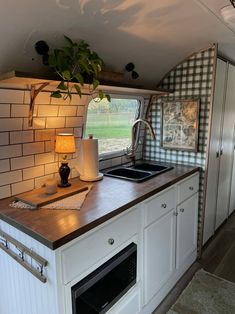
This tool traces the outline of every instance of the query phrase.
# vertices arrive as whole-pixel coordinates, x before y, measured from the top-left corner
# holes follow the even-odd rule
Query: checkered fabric
[[[154,142],[146,133],[145,143],[143,153],[145,159],[183,164],[193,165],[201,167],[200,177],[199,198],[199,228],[201,228],[202,220],[203,199],[204,179],[204,175],[206,163],[206,154],[208,142],[208,137],[210,113],[210,105],[212,94],[213,74],[215,55],[215,47],[212,47],[207,50],[203,51],[192,56],[186,61],[179,65],[173,70],[169,74],[163,81],[159,87],[163,89],[171,89],[175,91],[172,94],[158,98],[152,101],[151,107],[149,113],[148,119],[151,123],[155,131],[157,138]],[[198,146],[198,152],[181,151],[161,148],[160,144],[161,132],[161,106],[162,102],[173,101],[179,99],[186,100],[199,99],[200,99]]]

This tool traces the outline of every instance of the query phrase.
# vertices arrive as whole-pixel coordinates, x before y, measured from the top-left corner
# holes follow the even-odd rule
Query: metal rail
[[[30,249],[28,248],[24,245],[4,232],[0,229],[0,248],[15,260],[26,269],[30,272],[38,279],[44,283],[46,283],[47,279],[43,273],[44,269],[48,264],[47,260],[46,260]],[[38,267],[35,267],[30,263],[27,261],[26,256],[28,256],[36,262],[37,266]],[[19,252],[18,254],[11,249],[11,245],[13,245]]]

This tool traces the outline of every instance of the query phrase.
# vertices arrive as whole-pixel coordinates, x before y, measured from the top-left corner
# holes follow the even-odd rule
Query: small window
[[[98,138],[99,142],[99,154],[112,153],[122,151],[128,147],[130,147],[131,141],[131,131],[132,125],[135,120],[140,114],[140,99],[115,97],[116,96],[111,95],[111,102],[108,102],[106,98],[98,102],[93,100],[89,103],[87,115],[86,130],[86,136],[89,134],[93,134],[95,138]]]

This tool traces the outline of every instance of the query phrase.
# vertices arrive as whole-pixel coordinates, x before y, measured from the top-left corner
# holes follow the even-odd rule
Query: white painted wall
[[[221,51],[233,58],[235,54],[235,48],[234,33],[211,11],[216,9],[215,14],[219,15],[219,8],[230,3],[226,0],[193,0],[189,1],[183,0],[160,0],[151,2],[144,0],[119,0],[115,1],[95,0],[43,0],[39,1],[23,0],[13,0],[9,1],[2,1],[0,13],[1,42],[0,49],[0,73],[8,71],[12,69],[31,72],[42,72],[47,69],[41,65],[41,59],[34,50],[34,44],[39,40],[44,39],[53,47],[63,45],[63,33],[75,40],[82,39],[87,41],[93,49],[97,51],[104,60],[106,65],[118,71],[123,71],[125,65],[132,60],[140,77],[135,83],[143,83],[155,86],[164,75],[178,63],[192,53],[206,47],[213,42],[219,42]],[[126,80],[131,76],[127,73]]]

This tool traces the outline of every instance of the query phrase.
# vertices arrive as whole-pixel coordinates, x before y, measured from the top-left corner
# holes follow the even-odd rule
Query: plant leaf
[[[54,54],[50,54],[52,55],[49,55],[48,59],[48,63],[50,67],[55,67],[56,65],[56,58]]]
[[[109,94],[105,94],[105,96],[109,103],[110,101],[111,103],[111,96]]]
[[[93,80],[93,90],[94,90],[98,87],[100,82],[96,79],[94,77]]]
[[[64,37],[70,46],[73,47],[74,45],[73,41],[67,36],[65,34]]]
[[[57,87],[58,89],[63,90],[68,90],[68,88],[65,84],[64,81],[61,81]]]
[[[62,98],[61,92],[58,90],[54,91],[53,91],[50,96],[56,98]]]
[[[84,79],[82,75],[78,72],[77,74],[76,72],[76,76],[75,76],[78,81],[81,85],[82,87],[84,84]]]
[[[71,57],[73,57],[73,48],[69,47],[63,47],[63,52],[64,52],[66,56]]]
[[[98,92],[99,96],[99,98],[102,100],[104,98],[104,94],[102,90],[99,90],[99,94]]]
[[[74,86],[76,90],[80,97],[81,99],[82,96],[81,89],[79,85],[75,84],[74,85]]]
[[[71,80],[71,74],[69,70],[66,70],[62,72],[62,75],[66,81],[67,79],[68,81]]]

